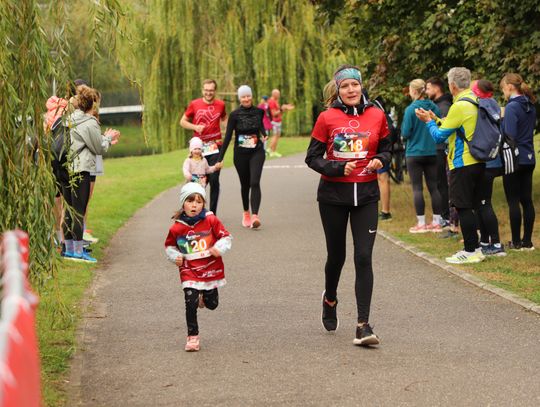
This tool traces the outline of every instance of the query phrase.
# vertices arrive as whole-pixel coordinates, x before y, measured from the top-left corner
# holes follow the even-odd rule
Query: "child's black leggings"
[[[192,288],[184,288],[187,326],[188,330],[188,336],[194,336],[199,334],[197,315],[197,311],[199,304],[199,296],[201,293],[206,309],[214,310],[219,306],[219,297],[217,288],[210,290],[199,290]]]
[[[252,152],[245,152],[240,150],[246,150],[247,149],[238,147],[235,151],[234,158],[234,164],[240,180],[241,186],[241,194],[244,212],[249,210],[250,196],[251,191],[251,212],[254,214],[258,214],[261,201],[261,195],[260,181],[262,174],[263,167],[265,159],[265,152],[262,147],[258,147]]]
[[[358,322],[368,322],[369,318],[373,284],[372,254],[378,222],[378,203],[374,202],[358,207],[319,203],[320,214],[325,234],[328,255],[325,267],[325,295],[328,300],[333,301],[337,300],[337,289],[341,273],[346,257],[346,244],[347,226],[350,218],[354,247],[354,260],[356,277],[355,284],[355,291],[357,304]]]

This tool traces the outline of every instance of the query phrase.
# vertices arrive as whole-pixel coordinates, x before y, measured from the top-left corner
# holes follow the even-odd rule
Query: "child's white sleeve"
[[[214,247],[219,251],[221,255],[223,255],[232,248],[232,236],[229,235],[220,239],[215,243]]]
[[[181,252],[175,247],[173,246],[167,246],[165,250],[167,258],[170,262],[175,263],[177,258],[182,256]]]

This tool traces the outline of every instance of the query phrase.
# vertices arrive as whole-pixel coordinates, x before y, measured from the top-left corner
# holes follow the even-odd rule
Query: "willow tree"
[[[70,71],[70,64],[68,59],[70,2],[60,0],[47,2],[32,0],[0,1],[0,117],[0,230],[21,229],[30,235],[30,277],[35,286],[39,288],[54,274],[55,268],[54,218],[53,211],[56,188],[51,166],[51,134],[44,130],[43,119],[46,101],[55,87],[59,96],[65,95]],[[119,6],[115,0],[94,1],[94,21],[101,26],[94,30],[95,36],[107,26],[114,26],[114,22],[110,23],[112,16],[118,16]]]
[[[239,85],[248,84],[254,91],[255,102],[274,88],[281,89],[283,101],[296,104],[296,109],[286,115],[284,132],[290,134],[307,133],[311,130],[313,108],[320,103],[322,89],[338,63],[354,60],[355,52],[349,54],[350,60],[341,52],[332,50],[331,42],[336,38],[336,29],[329,31],[322,29],[315,19],[315,8],[310,0],[186,0],[179,2],[168,0],[148,0],[144,3],[133,1],[129,28],[134,41],[128,46],[120,47],[120,58],[125,70],[141,84],[145,108],[144,125],[146,135],[166,151],[183,146],[185,135],[178,125],[180,115],[192,98],[200,96],[201,81],[208,76],[218,81],[218,90],[228,103],[229,110],[236,105],[235,91]],[[134,52],[131,57],[122,54],[127,49]]]

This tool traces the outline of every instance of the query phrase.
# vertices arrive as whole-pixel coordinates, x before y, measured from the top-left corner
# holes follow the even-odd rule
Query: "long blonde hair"
[[[418,92],[419,96],[418,95],[418,99],[421,99],[426,97],[426,84],[424,80],[422,79],[415,79],[410,82],[409,86],[413,89]]]
[[[513,85],[520,94],[523,94],[528,97],[531,102],[534,103],[536,102],[536,98],[529,86],[525,83],[523,79],[519,74],[513,73],[506,73],[503,77],[500,82],[501,86],[504,84],[509,84]]]

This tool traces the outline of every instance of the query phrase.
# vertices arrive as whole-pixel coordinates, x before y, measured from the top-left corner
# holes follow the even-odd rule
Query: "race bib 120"
[[[185,259],[192,260],[203,258],[210,257],[211,255],[208,249],[212,246],[213,238],[210,232],[198,232],[190,231],[184,236],[179,236],[177,239],[177,246]]]
[[[340,133],[335,136],[333,143],[333,151],[334,157],[348,159],[366,159],[369,149],[369,133]]]

